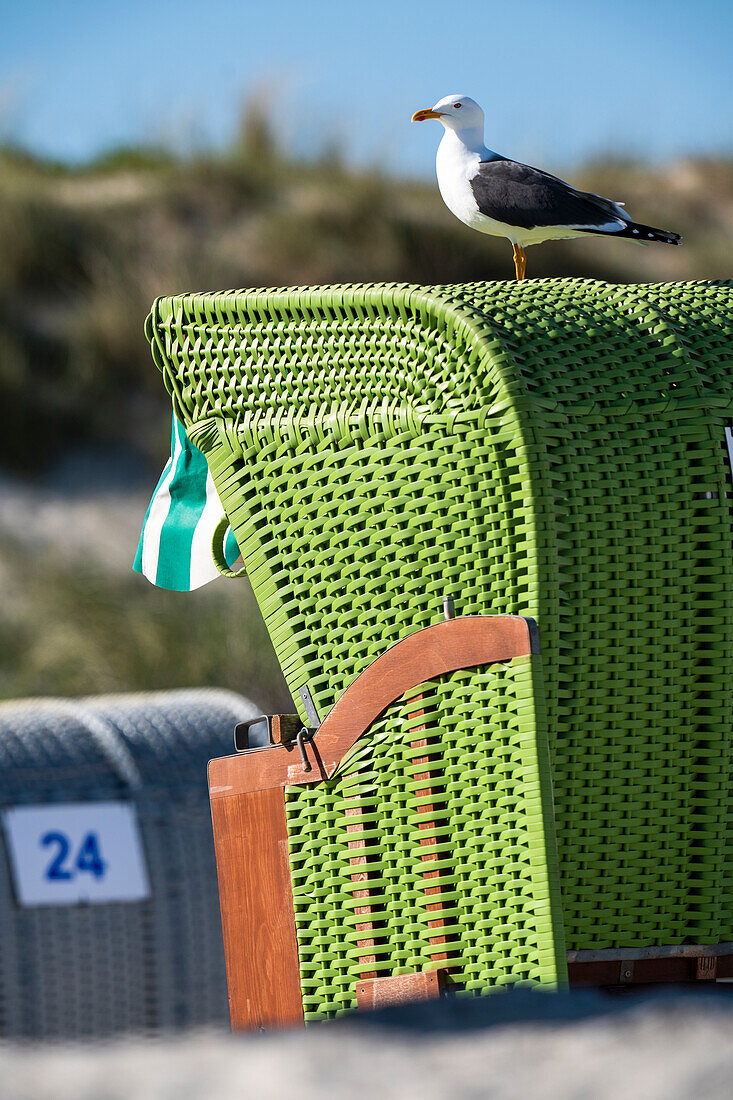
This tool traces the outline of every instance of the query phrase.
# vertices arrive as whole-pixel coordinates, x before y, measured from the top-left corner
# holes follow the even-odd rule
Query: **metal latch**
[[[298,715],[262,715],[250,720],[236,724],[234,731],[234,739],[235,751],[240,752],[265,748],[276,745],[291,745],[295,741],[302,726],[302,721]]]
[[[307,757],[304,746],[306,742],[312,742],[317,731],[313,729],[302,727],[296,737],[296,743],[302,760],[303,771],[308,772],[312,770],[312,766]]]
[[[313,728],[303,727],[302,721],[298,715],[262,715],[250,720],[239,723],[234,729],[234,743],[236,752],[245,752],[280,746],[290,748],[297,746],[302,762],[304,771],[313,770],[305,750],[305,744],[313,741],[317,730]]]

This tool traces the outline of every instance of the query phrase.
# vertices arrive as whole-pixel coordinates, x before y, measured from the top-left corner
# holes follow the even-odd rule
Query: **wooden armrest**
[[[387,707],[414,686],[447,673],[537,652],[537,630],[533,620],[517,616],[467,616],[450,619],[420,630],[391,646],[360,673],[332,707],[312,740],[303,745],[311,768],[305,771],[299,751],[291,744],[257,750],[211,761],[209,767],[210,798],[275,787],[314,783],[331,778],[346,753]]]

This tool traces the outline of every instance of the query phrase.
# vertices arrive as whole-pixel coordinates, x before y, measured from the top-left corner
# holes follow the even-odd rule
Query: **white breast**
[[[507,226],[480,213],[469,182],[478,171],[480,161],[495,155],[483,146],[480,150],[470,149],[452,130],[446,130],[438,148],[436,159],[436,170],[439,189],[445,204],[457,218],[472,228],[484,233],[499,236],[507,236]]]
[[[436,170],[439,189],[444,202],[454,215],[466,224],[478,228],[476,218],[481,217],[470,185],[470,179],[477,172],[481,154],[468,149],[462,142],[458,141],[452,131],[447,130],[438,148],[436,159]]]

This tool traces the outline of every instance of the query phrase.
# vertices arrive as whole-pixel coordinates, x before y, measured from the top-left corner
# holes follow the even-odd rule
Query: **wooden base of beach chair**
[[[293,741],[210,761],[209,784],[217,865],[232,1028],[237,1029],[263,1029],[301,1025],[304,1017],[288,845],[285,787],[327,781],[347,751],[389,705],[411,688],[446,673],[533,654],[534,624],[518,616],[476,616],[450,619],[414,633],[387,650],[354,680],[330,711],[313,740],[297,746]],[[357,1004],[372,1007],[439,994],[442,978],[437,969],[410,975],[377,977],[370,966],[369,937],[365,930],[363,970],[355,989]]]
[[[574,986],[596,986],[607,987],[649,985],[663,983],[687,984],[702,981],[733,981],[733,943],[728,942],[712,945],[688,944],[630,949],[581,950],[568,952],[568,968],[570,984]]]

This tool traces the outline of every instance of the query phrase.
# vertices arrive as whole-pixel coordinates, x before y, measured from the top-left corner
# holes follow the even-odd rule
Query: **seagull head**
[[[484,120],[484,114],[480,106],[471,98],[463,94],[459,94],[444,97],[430,109],[417,110],[412,117],[412,121],[424,121],[428,119],[438,119],[446,129],[450,129],[455,131],[480,129],[483,134]]]

